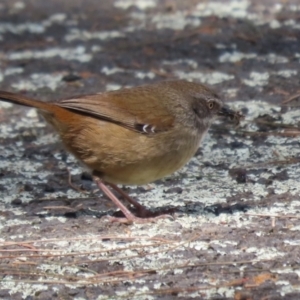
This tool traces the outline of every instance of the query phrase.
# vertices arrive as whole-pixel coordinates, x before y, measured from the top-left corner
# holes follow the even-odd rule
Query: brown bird
[[[116,184],[135,185],[141,185],[154,181],[174,172],[186,164],[195,153],[202,139],[216,116],[223,115],[239,121],[241,115],[224,106],[222,100],[209,88],[201,84],[189,82],[182,80],[174,80],[130,88],[125,88],[115,91],[75,97],[54,103],[48,103],[32,99],[22,95],[4,91],[0,91],[0,100],[31,107],[37,108],[47,121],[56,129],[66,149],[85,165],[89,168],[97,185],[107,197],[111,199],[124,214],[125,218],[113,218],[121,222],[143,222],[155,219],[153,214],[121,190]],[[107,185],[124,197],[137,209],[137,215],[133,214],[112,192]]]

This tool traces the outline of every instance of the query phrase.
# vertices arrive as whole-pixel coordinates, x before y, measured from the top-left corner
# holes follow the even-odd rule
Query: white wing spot
[[[143,126],[143,132],[147,133],[147,129],[149,125],[147,124]]]

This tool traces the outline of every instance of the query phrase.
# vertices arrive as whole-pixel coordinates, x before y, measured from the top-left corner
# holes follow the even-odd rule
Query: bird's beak
[[[231,117],[230,118],[235,116],[237,112],[236,112],[228,107],[226,106],[222,106],[218,113],[219,116]]]
[[[242,113],[238,111],[235,111],[226,106],[222,106],[218,113],[218,116],[220,116],[228,118],[233,121],[237,123],[238,125],[240,122],[240,120],[244,118],[244,115],[240,114]]]

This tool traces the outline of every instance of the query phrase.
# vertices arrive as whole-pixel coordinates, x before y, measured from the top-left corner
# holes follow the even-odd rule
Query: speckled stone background
[[[26,0],[22,1],[0,0],[0,88],[21,93],[48,101],[78,94],[98,92],[174,78],[183,78],[212,85],[232,107],[243,111],[246,117],[239,128],[219,122],[214,125],[196,155],[185,168],[165,179],[147,186],[125,188],[131,195],[153,210],[175,209],[174,220],[160,220],[152,224],[134,225],[110,224],[105,216],[115,214],[116,209],[97,189],[80,165],[64,151],[53,131],[34,110],[0,102],[0,299],[244,299],[300,299],[300,293],[300,169],[300,79],[300,4],[298,0],[224,0],[220,1],[132,0],[99,1],[95,0]],[[81,193],[74,190],[68,181],[70,171],[73,184],[86,191]]]

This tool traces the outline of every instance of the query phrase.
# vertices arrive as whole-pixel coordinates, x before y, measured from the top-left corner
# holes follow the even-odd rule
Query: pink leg
[[[125,218],[119,218],[111,217],[110,220],[114,222],[129,223],[134,223],[132,222],[141,223],[145,223],[152,222],[158,219],[163,218],[173,218],[169,215],[163,215],[155,217],[145,218],[141,218],[136,216],[131,213],[128,209],[110,190],[100,178],[93,176],[94,180],[97,184],[100,189],[109,199],[113,201],[113,202],[122,212],[125,216]],[[131,204],[135,206],[138,210],[142,211],[142,216],[144,211],[145,215],[147,215],[147,212],[152,213],[147,210],[141,205],[137,202],[131,198],[123,191],[115,185],[113,184],[109,184],[128,200]]]
[[[135,200],[132,198],[120,188],[115,184],[109,183],[106,184],[110,186],[121,195],[131,204],[136,208],[140,217],[145,217],[153,215],[153,213],[152,212],[148,210],[143,206]]]

